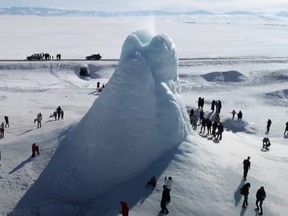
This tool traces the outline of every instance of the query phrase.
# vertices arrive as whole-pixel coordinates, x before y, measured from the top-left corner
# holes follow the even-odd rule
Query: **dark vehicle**
[[[44,56],[42,55],[44,54],[34,54],[30,56],[27,56],[27,60],[42,60]]]
[[[89,56],[86,56],[86,59],[89,60],[100,60],[102,57],[99,53],[97,54],[93,54]]]

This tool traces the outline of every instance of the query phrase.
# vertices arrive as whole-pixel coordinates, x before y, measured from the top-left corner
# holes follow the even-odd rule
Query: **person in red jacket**
[[[121,210],[122,216],[128,216],[129,210],[128,204],[126,202],[122,201],[121,202]]]

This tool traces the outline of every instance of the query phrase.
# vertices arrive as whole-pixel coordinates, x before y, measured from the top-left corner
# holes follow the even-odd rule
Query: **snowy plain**
[[[119,214],[120,200],[126,200],[130,207],[130,216],[159,215],[161,194],[165,176],[173,176],[174,183],[171,193],[171,202],[168,206],[171,215],[219,216],[224,215],[257,215],[254,210],[256,190],[261,186],[265,187],[267,195],[263,205],[264,215],[283,216],[288,212],[288,191],[287,184],[288,176],[287,137],[283,135],[287,118],[288,93],[287,86],[288,77],[286,36],[288,19],[276,17],[232,16],[161,17],[153,18],[141,17],[133,18],[125,17],[115,18],[2,16],[0,20],[0,41],[6,41],[1,46],[0,59],[24,59],[28,55],[39,52],[61,53],[64,59],[81,58],[94,52],[101,53],[104,59],[120,59],[121,48],[127,36],[138,29],[145,29],[151,33],[162,33],[167,35],[174,41],[176,52],[179,58],[199,58],[179,61],[178,72],[182,99],[187,109],[197,108],[197,100],[200,96],[205,98],[204,112],[210,116],[210,104],[213,99],[222,100],[223,108],[220,116],[225,128],[222,141],[214,142],[210,137],[198,135],[199,129],[192,131],[181,144],[171,147],[155,148],[149,143],[153,137],[143,138],[140,133],[123,143],[118,143],[125,151],[121,151],[121,156],[124,167],[111,167],[106,164],[118,163],[118,148],[104,144],[101,149],[113,157],[106,158],[100,163],[90,152],[99,150],[94,136],[99,128],[96,120],[100,118],[103,133],[108,134],[111,142],[118,142],[120,130],[126,137],[132,128],[145,129],[145,118],[151,118],[149,108],[153,103],[153,93],[140,96],[150,103],[141,110],[138,101],[131,100],[140,94],[141,87],[132,83],[139,83],[137,76],[118,79],[120,85],[107,83],[117,67],[118,61],[85,62],[81,61],[13,62],[4,61],[0,63],[0,113],[2,119],[7,114],[10,118],[10,128],[5,128],[5,137],[0,140],[1,159],[0,200],[1,204],[0,215],[46,215],[52,216],[63,215],[110,216]],[[58,166],[50,167],[60,162],[59,155],[63,157],[63,164],[68,164],[84,170],[101,170],[105,179],[102,183],[105,191],[88,199],[85,193],[79,193],[79,197],[85,197],[80,201],[71,198],[63,196],[68,189],[59,190],[59,196],[55,196],[51,187],[44,182],[49,182],[49,175],[54,177]],[[243,199],[238,191],[242,184],[242,160],[251,155],[251,168],[248,174],[248,181],[251,185],[249,199],[249,207],[245,210],[241,208]],[[80,183],[85,189],[94,188],[90,179],[97,181],[97,176],[89,176],[86,172],[79,180],[73,169],[64,171],[60,168],[58,181]],[[118,92],[122,99],[105,96],[105,88],[101,95],[95,91],[97,81],[108,84],[107,90]],[[55,121],[48,116],[60,105],[65,113],[64,120]],[[141,119],[139,123],[132,121],[128,128],[117,129],[123,120],[131,116],[131,112],[137,113],[133,117]],[[158,185],[154,191],[144,187],[148,179],[154,175],[158,176]],[[107,108],[114,116],[107,117],[97,100],[101,96],[103,101],[116,106]],[[141,137],[138,143],[149,146],[151,152],[144,148],[143,155],[139,154],[138,148],[128,142]],[[86,64],[91,72],[90,78],[79,78],[79,67]],[[34,141],[39,144],[41,155],[31,160],[31,145]],[[261,151],[262,140],[266,135],[270,138],[272,145],[269,152]],[[43,127],[37,130],[33,120],[40,111],[43,116]],[[243,111],[243,121],[231,120],[232,109]],[[272,122],[270,134],[265,134],[266,122],[270,118]],[[141,166],[141,172],[131,176],[124,174],[134,170]],[[95,118],[80,124],[93,110]],[[75,144],[65,136],[73,131]],[[125,106],[137,109],[130,112],[124,110]],[[149,80],[142,90],[153,86]],[[179,114],[169,112],[171,119]],[[119,119],[123,119],[113,125],[113,119]],[[71,161],[70,154],[78,156]],[[125,98],[121,91],[131,96]],[[142,66],[137,72],[145,72]],[[77,135],[85,140],[78,140]],[[75,145],[84,146],[78,149]],[[98,117],[96,111],[100,109]]]

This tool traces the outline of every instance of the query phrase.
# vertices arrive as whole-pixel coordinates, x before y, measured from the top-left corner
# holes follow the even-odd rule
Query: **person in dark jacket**
[[[264,137],[262,141],[263,142],[263,146],[262,149],[269,150],[269,148],[271,145],[270,139],[268,137]]]
[[[244,184],[240,190],[242,195],[244,196],[244,198],[242,206],[244,208],[246,208],[248,204],[248,197],[249,193],[250,183],[245,183],[247,184]]]
[[[4,116],[5,123],[5,127],[10,127],[9,123],[9,119],[8,116]]]
[[[239,111],[237,115],[238,119],[238,120],[242,120],[243,115],[241,111]]]
[[[265,132],[269,132],[270,131],[270,127],[272,123],[273,122],[269,119],[268,118],[267,125],[267,131]]]
[[[170,199],[170,194],[169,190],[166,185],[163,185],[163,189],[161,202],[160,207],[161,205],[161,213],[163,213],[168,214],[169,212],[167,208],[167,203]]]
[[[250,168],[251,163],[250,162],[250,156],[248,156],[247,159],[244,159],[243,164],[243,179],[246,181],[248,171]]]
[[[203,110],[204,106],[204,98],[201,98],[201,107]]]
[[[191,108],[189,118],[190,116],[190,120],[191,118],[194,114],[194,110],[195,109]]]
[[[35,144],[37,143],[33,143],[32,146],[32,157],[35,157],[36,152],[38,156],[39,154],[40,156],[39,147],[38,145]]]
[[[222,134],[224,130],[224,127],[222,123],[220,122],[218,125],[218,129],[216,139],[222,140]]]
[[[207,132],[208,136],[210,134],[212,134],[211,128],[212,126],[212,121],[211,120],[207,118],[206,124],[207,128]]]
[[[121,206],[121,210],[122,216],[128,216],[129,212],[129,208],[127,202],[123,201],[120,202]]]
[[[259,207],[260,205],[260,210],[259,215],[262,215],[263,213],[262,205],[264,200],[265,200],[266,196],[266,193],[263,186],[261,186],[258,190],[256,194],[256,207],[258,207],[254,209],[258,211],[259,209]],[[258,206],[258,202],[259,204]]]
[[[57,118],[59,121],[61,114],[61,112],[62,110],[60,106],[56,109],[57,113]]]
[[[199,119],[200,123],[199,121],[200,125],[201,123],[204,118],[204,111],[201,109],[199,113]]]
[[[203,135],[205,133],[205,129],[207,124],[207,119],[203,118],[201,124],[200,134],[201,132],[202,134],[202,128],[203,130]]]
[[[219,115],[220,114],[222,106],[222,103],[219,99],[218,101],[218,110],[216,111]]]
[[[284,136],[286,136],[286,132],[288,131],[288,122],[286,122],[286,128],[285,126]]]
[[[236,112],[233,108],[232,113],[232,119],[236,118],[235,117]]]
[[[201,97],[199,97],[198,100],[198,109],[200,109],[201,105]]]
[[[212,133],[213,137],[216,137],[216,130],[218,126],[218,124],[215,120],[212,124]]]
[[[211,107],[212,112],[214,112],[215,106],[215,100],[212,100]]]

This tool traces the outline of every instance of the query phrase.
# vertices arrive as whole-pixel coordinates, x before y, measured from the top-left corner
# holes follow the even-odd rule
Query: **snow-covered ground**
[[[157,49],[151,53],[141,50],[146,62],[136,71],[138,58],[123,57],[122,64],[112,76],[119,62],[56,62],[0,62],[0,102],[1,120],[7,114],[10,118],[10,128],[5,128],[5,137],[0,140],[1,159],[0,176],[0,215],[48,216],[61,215],[110,216],[119,214],[121,199],[128,202],[131,216],[159,215],[161,194],[165,176],[173,176],[174,183],[171,193],[171,201],[168,207],[171,215],[195,215],[199,216],[214,215],[254,215],[255,195],[258,188],[265,186],[267,197],[263,203],[264,215],[284,216],[288,210],[288,194],[287,183],[288,177],[287,136],[283,136],[287,118],[288,92],[287,87],[288,71],[284,42],[287,29],[280,25],[255,25],[264,22],[260,19],[251,21],[246,17],[240,24],[227,25],[239,19],[221,18],[224,22],[199,19],[196,25],[183,22],[194,18],[174,18],[160,20],[166,25],[156,25],[157,32],[168,34],[175,43],[177,56],[190,58],[197,57],[225,57],[209,59],[185,60],[179,62],[178,72],[182,98],[177,99],[177,90],[170,91],[165,87],[165,94],[154,86],[160,81],[145,74],[151,67],[151,72],[167,70],[173,65],[171,59],[165,63],[148,57],[155,54]],[[105,57],[118,58],[125,38],[132,32],[144,26],[137,20],[108,18],[89,23],[92,18],[81,18],[1,17],[0,21],[6,30],[0,36],[1,41],[6,41],[0,54],[1,58],[17,58],[43,49],[48,52],[62,53],[67,52],[71,58],[99,51]],[[169,146],[163,147],[164,142],[155,145],[155,140],[164,138],[157,133],[165,133],[171,122],[186,122],[176,110],[167,109],[154,101],[165,103],[170,100],[179,109],[182,100],[188,110],[197,107],[197,101],[200,96],[205,98],[204,110],[209,117],[212,99],[221,100],[223,107],[220,116],[225,128],[222,141],[218,142],[206,136],[199,135],[199,129],[191,132],[182,143],[168,142]],[[243,199],[239,192],[242,182],[242,162],[249,155],[252,159],[247,181],[251,184],[248,209],[241,209]],[[144,187],[148,179],[154,175],[158,177],[158,185],[154,191]],[[50,115],[60,105],[64,111],[64,120],[55,121]],[[269,151],[261,151],[262,140],[267,135],[273,143]],[[40,155],[31,160],[31,146],[34,141],[40,146]],[[79,77],[79,67],[87,65],[91,73],[89,78]],[[231,120],[232,109],[243,111],[243,121]],[[33,121],[40,111],[43,116],[42,128],[37,129]],[[106,83],[112,78],[100,96],[96,91],[96,82]],[[272,120],[271,132],[265,135],[267,118]],[[51,31],[64,39],[60,41],[51,40]],[[176,124],[173,138],[185,127]],[[175,79],[175,83],[167,82],[170,89],[177,85],[179,79]],[[162,123],[159,132],[153,121]],[[109,143],[97,143],[97,136]],[[157,115],[157,108],[162,107],[164,112]],[[22,23],[24,27],[17,30],[16,26]],[[95,189],[99,188],[100,192],[93,195]],[[12,42],[11,35],[18,38]],[[95,35],[102,35],[95,41]],[[82,169],[83,176],[77,176]],[[55,193],[55,188],[59,189],[59,194]],[[266,22],[277,23],[272,19]],[[143,145],[134,147],[134,143]],[[72,31],[64,31],[65,27]],[[91,188],[90,194],[85,193]]]

